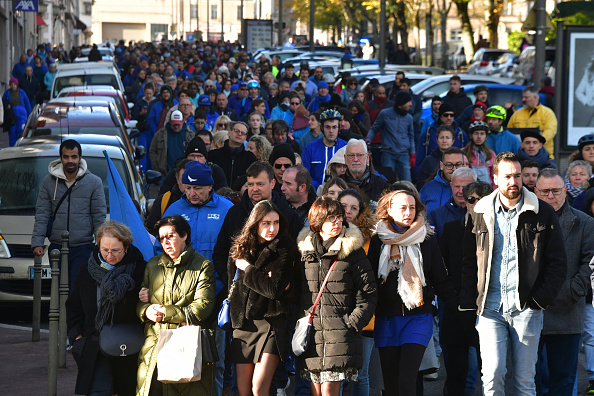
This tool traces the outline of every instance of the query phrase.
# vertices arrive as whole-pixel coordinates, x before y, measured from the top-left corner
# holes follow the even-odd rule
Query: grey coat
[[[69,246],[74,247],[93,242],[95,232],[101,224],[105,222],[107,212],[105,195],[102,180],[88,171],[86,162],[81,158],[76,184],[73,188],[69,198],[64,199],[57,212],[49,239],[51,243],[61,243],[61,232],[67,230],[70,234]],[[32,248],[44,245],[46,231],[49,219],[55,210],[60,200],[67,190],[70,184],[65,177],[60,159],[51,162],[48,168],[50,174],[45,177],[41,185],[36,206],[35,221],[31,242]]]
[[[594,240],[592,236],[594,232],[594,219],[582,212],[571,207],[566,201],[558,214],[567,257],[567,272],[566,279],[554,303],[544,311],[543,335],[558,334],[579,334],[583,331],[585,297],[590,286],[590,278],[591,270],[589,266],[590,261],[594,255]]]

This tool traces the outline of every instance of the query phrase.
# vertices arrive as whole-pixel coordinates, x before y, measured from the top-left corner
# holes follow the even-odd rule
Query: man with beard
[[[346,145],[345,158],[345,164],[348,166],[346,172],[341,176],[348,184],[356,186],[364,192],[371,201],[377,202],[382,192],[389,187],[389,183],[383,178],[372,172],[369,165],[370,159],[365,141],[361,139],[350,139]]]
[[[408,112],[412,104],[412,98],[410,94],[400,90],[396,96],[394,106],[388,109],[382,110],[367,134],[366,141],[371,142],[379,131],[382,130],[381,141],[382,151],[380,160],[382,167],[388,167],[397,172],[400,180],[404,180],[411,181],[411,163],[414,167],[415,148],[414,143],[414,137],[413,118]]]
[[[494,181],[498,188],[491,194],[481,199],[475,207],[471,219],[466,226],[463,244],[464,255],[459,309],[478,314],[476,323],[482,360],[483,395],[505,395],[506,359],[509,345],[513,360],[514,394],[535,394],[535,375],[540,335],[543,328],[543,310],[552,305],[566,280],[567,268],[563,234],[555,210],[548,204],[538,199],[535,194],[522,187],[521,165],[517,156],[509,152],[497,154],[494,164]],[[469,320],[467,326],[475,323]]]
[[[79,143],[71,139],[63,141],[59,148],[60,158],[50,163],[49,168],[49,174],[44,178],[39,191],[36,207],[34,228],[31,239],[31,244],[34,256],[43,256],[46,233],[51,233],[48,237],[50,243],[48,253],[55,249],[61,249],[61,231],[69,231],[69,246],[68,265],[69,283],[71,287],[79,268],[87,262],[94,246],[94,235],[100,225],[105,222],[107,213],[105,196],[102,182],[100,178],[88,171],[86,162],[82,157],[82,149]]]

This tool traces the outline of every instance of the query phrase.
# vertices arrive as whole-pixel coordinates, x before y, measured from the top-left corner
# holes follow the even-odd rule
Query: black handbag
[[[216,345],[215,330],[206,328],[200,326],[200,335],[202,351],[202,363],[205,364],[215,363],[219,361],[218,349]],[[193,315],[191,311],[186,307],[184,307],[184,313],[186,317],[186,324],[189,326],[195,325],[192,322]]]
[[[17,122],[15,113],[12,107],[9,103],[3,103],[4,120],[3,123],[2,127],[4,132],[8,132],[16,123]]]
[[[100,333],[99,342],[100,349],[105,355],[115,357],[125,357],[139,353],[145,341],[145,337],[142,325],[138,324],[115,324],[111,325],[105,324],[102,328]]]

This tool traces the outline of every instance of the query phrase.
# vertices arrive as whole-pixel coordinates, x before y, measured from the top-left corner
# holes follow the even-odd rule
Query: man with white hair
[[[364,192],[371,201],[377,202],[381,194],[390,184],[382,177],[371,171],[369,164],[370,158],[365,141],[361,139],[350,139],[346,145],[345,158],[345,162],[347,166],[347,171],[341,177],[349,184],[356,186]]]

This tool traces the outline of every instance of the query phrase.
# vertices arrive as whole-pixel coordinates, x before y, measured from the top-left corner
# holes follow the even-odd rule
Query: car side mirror
[[[141,133],[138,129],[134,128],[132,129],[131,129],[128,135],[130,139],[133,139],[139,137]]]
[[[144,146],[140,145],[138,146],[136,146],[135,153],[135,157],[136,159],[140,159],[144,157],[146,154],[146,150]]]
[[[153,170],[149,170],[145,172],[145,177],[148,184],[159,184],[161,180],[162,176],[160,172]]]

